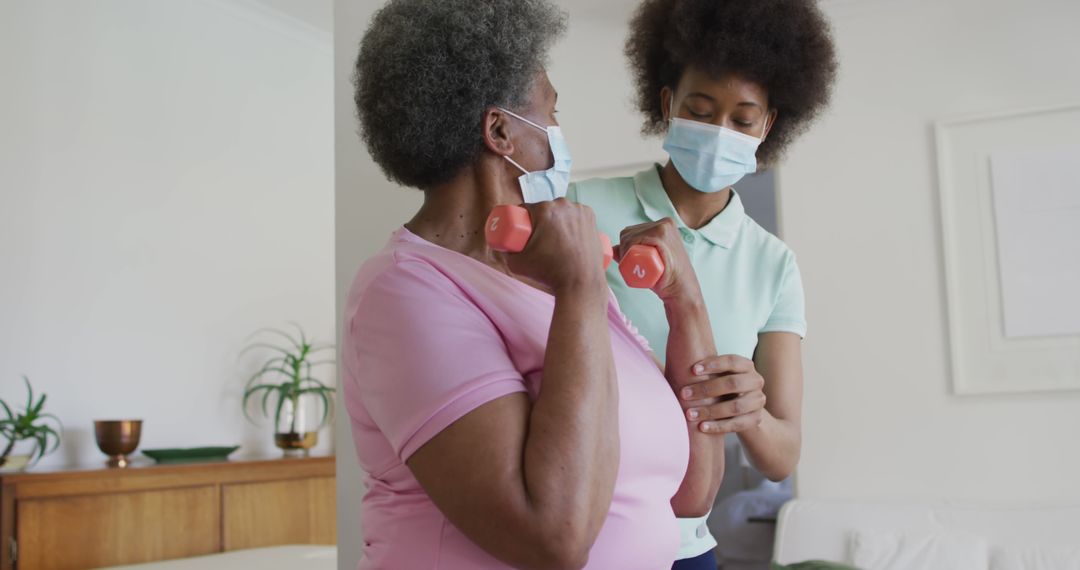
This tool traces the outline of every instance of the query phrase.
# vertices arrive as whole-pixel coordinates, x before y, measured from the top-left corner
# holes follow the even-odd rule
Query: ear
[[[491,107],[485,112],[482,123],[484,145],[489,151],[500,156],[511,156],[516,150],[510,138],[509,117],[497,108]]]
[[[775,125],[778,114],[777,110],[775,108],[771,108],[768,112],[767,117],[767,125],[764,133],[762,139],[763,142],[767,139],[769,134]]]
[[[674,93],[670,87],[665,86],[661,90],[660,94],[661,110],[662,115],[665,121],[670,121],[672,118],[672,104]]]

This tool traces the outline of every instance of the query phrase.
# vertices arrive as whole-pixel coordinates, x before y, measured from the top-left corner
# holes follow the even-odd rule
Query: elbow
[[[788,457],[767,466],[764,465],[758,468],[761,474],[771,481],[775,482],[779,482],[789,478],[793,475],[799,460],[799,453],[795,452]]]
[[[793,469],[779,469],[767,472],[762,472],[765,478],[773,482],[780,482],[785,480],[791,476],[794,470]]]
[[[579,524],[563,519],[559,521],[548,521],[552,524],[535,521],[528,536],[525,560],[517,560],[512,563],[516,567],[539,570],[566,569],[579,569],[585,567],[589,559],[589,555],[600,528],[590,533],[587,522],[583,520]]]
[[[546,559],[545,569],[582,569],[588,562],[590,552],[599,532],[600,528],[590,529],[586,520],[581,520],[580,524],[560,525],[553,526],[550,533],[545,531],[542,548]]]
[[[708,495],[702,494],[696,497],[678,496],[672,499],[671,503],[674,514],[680,518],[697,518],[705,516],[711,512],[715,498],[715,493]]]
[[[698,476],[688,476],[671,500],[670,504],[675,515],[680,518],[696,518],[708,515],[712,509],[723,478],[724,471],[722,467],[717,469],[711,469],[707,472],[698,471]]]
[[[591,545],[587,545],[582,541],[575,541],[565,537],[553,536],[549,539],[544,540],[534,549],[535,557],[525,568],[540,570],[563,569],[581,569],[587,564]]]
[[[589,558],[589,549],[585,548],[571,548],[561,547],[550,553],[549,562],[544,569],[550,569],[554,568],[561,569],[581,569],[585,567]]]
[[[580,569],[585,567],[588,562],[593,542],[563,527],[565,534],[561,534],[554,528],[547,530],[539,528],[544,525],[533,525],[506,533],[499,541],[480,546],[489,554],[497,558],[509,566],[523,570],[547,570]],[[514,536],[515,540],[506,540],[506,536]]]

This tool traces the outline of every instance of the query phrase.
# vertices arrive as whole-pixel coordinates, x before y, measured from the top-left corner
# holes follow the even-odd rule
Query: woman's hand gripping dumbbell
[[[601,260],[611,258],[611,245],[597,239],[595,214],[589,207],[561,199],[520,206],[498,206],[490,213],[484,227],[485,238],[491,249],[514,254],[506,256],[507,268],[516,275],[546,285],[555,296],[565,292],[589,292],[599,304],[606,305],[609,293]]]
[[[629,285],[631,279],[643,274],[649,278],[637,281],[642,287],[651,289],[664,301],[680,298],[699,299],[701,294],[698,281],[678,227],[670,217],[656,221],[628,227],[621,231],[619,245],[615,248],[614,257],[619,263],[620,270]]]
[[[533,232],[532,218],[527,210],[521,206],[507,205],[499,205],[492,210],[485,226],[485,236],[489,246],[498,251],[514,253],[523,251]],[[664,272],[664,264],[659,251],[647,244],[630,246],[621,258],[620,271],[629,286],[639,288],[652,288],[660,279]],[[603,267],[606,271],[613,258],[613,249],[609,238],[604,233],[598,233],[603,259]]]

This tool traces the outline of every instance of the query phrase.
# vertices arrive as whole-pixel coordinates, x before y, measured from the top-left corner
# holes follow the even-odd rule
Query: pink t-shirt
[[[525,392],[534,400],[541,389],[542,368],[555,298],[468,257],[427,242],[403,228],[395,232],[387,246],[360,268],[347,299],[343,351],[345,400],[360,466],[368,474],[361,515],[365,542],[360,569],[507,568],[474,544],[442,515],[404,463],[411,454],[449,425],[483,404],[512,393]],[[669,569],[679,548],[679,530],[669,502],[684,476],[689,456],[687,430],[678,401],[649,354],[646,343],[623,316],[613,298],[608,313],[619,391],[620,463],[610,511],[589,557],[588,568]]]

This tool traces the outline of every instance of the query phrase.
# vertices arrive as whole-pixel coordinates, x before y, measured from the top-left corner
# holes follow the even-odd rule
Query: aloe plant
[[[0,435],[7,439],[7,443],[0,457],[0,465],[4,464],[16,443],[23,440],[33,440],[36,446],[30,457],[33,464],[59,447],[63,425],[56,416],[42,412],[47,396],[41,393],[40,399],[35,401],[32,387],[27,377],[23,376],[27,391],[27,401],[21,413],[16,414],[8,404],[0,399],[0,404],[6,417],[0,419]],[[48,424],[55,423],[55,428]]]
[[[253,421],[248,412],[250,399],[261,397],[260,409],[265,417],[270,418],[268,406],[272,397],[276,397],[275,410],[273,417],[276,426],[280,425],[281,415],[286,402],[290,402],[293,410],[289,433],[298,433],[297,419],[301,396],[310,395],[322,403],[319,429],[325,426],[333,412],[332,395],[336,390],[312,376],[312,369],[317,366],[335,363],[333,358],[313,361],[312,357],[317,354],[335,350],[332,344],[317,344],[310,342],[300,327],[293,324],[298,336],[275,328],[258,329],[250,338],[272,336],[277,342],[262,340],[248,345],[241,354],[258,349],[270,350],[274,354],[248,380],[245,386],[242,405],[245,417]]]

